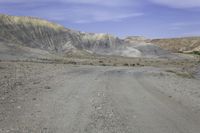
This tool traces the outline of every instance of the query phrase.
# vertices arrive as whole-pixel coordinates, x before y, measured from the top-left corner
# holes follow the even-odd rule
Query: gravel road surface
[[[200,82],[196,79],[190,79],[184,78],[157,68],[149,67],[137,68],[115,67],[72,66],[68,65],[57,66],[51,65],[45,67],[39,65],[31,69],[36,75],[31,77],[27,73],[27,81],[23,80],[23,84],[18,84],[15,94],[11,94],[12,98],[1,95],[0,114],[0,133],[200,133]],[[33,65],[26,65],[32,68]]]

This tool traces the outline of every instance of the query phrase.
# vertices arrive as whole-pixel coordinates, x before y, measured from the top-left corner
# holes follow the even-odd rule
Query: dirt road
[[[18,99],[13,103],[2,101],[6,99],[1,99],[1,108],[0,133],[86,133],[200,133],[200,80],[183,78],[171,73],[166,72],[160,69],[147,67],[139,68],[105,67],[79,66],[75,67],[66,65],[57,67],[52,65],[52,69],[40,67],[47,72],[39,73],[25,84],[20,86],[19,88],[31,88],[31,90],[26,93],[21,93],[14,98]]]

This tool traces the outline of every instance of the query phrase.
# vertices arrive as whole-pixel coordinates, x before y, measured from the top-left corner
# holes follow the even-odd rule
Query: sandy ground
[[[199,133],[200,129],[200,83],[198,79],[175,73],[176,69],[148,67],[131,67],[85,66],[57,64],[27,63],[20,63],[0,62],[0,133]]]

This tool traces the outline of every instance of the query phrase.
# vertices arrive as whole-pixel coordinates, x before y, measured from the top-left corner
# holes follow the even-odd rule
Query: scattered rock
[[[100,60],[99,63],[103,63],[104,62]]]
[[[15,86],[19,86],[23,85],[22,82],[15,82]]]
[[[101,110],[102,108],[103,107],[100,106],[96,107],[96,110]]]
[[[5,69],[5,68],[0,66],[0,69]]]
[[[45,89],[51,89],[51,87],[49,86],[45,86]]]
[[[40,82],[41,81],[37,81],[33,82],[33,84],[39,84]]]
[[[74,61],[69,61],[68,64],[71,64],[76,65],[78,63]]]
[[[17,106],[17,109],[21,109],[21,106]]]
[[[35,100],[34,101],[38,99],[34,98],[31,100]]]

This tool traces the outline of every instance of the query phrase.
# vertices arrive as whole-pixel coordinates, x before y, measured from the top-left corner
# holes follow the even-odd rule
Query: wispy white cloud
[[[144,15],[144,13],[140,12],[133,12],[128,10],[118,9],[112,9],[108,8],[103,10],[102,9],[101,7],[92,8],[94,7],[89,7],[85,6],[87,7],[80,7],[82,8],[76,7],[70,7],[66,9],[54,9],[50,11],[48,10],[40,10],[32,12],[32,14],[39,15],[39,17],[49,19],[49,20],[62,21],[66,20],[69,22],[80,23],[78,24],[87,23],[102,22],[111,21],[115,22],[122,21],[125,19],[136,17],[139,17]]]
[[[170,7],[179,8],[189,8],[200,7],[200,0],[0,0],[0,3],[31,3],[52,2],[64,3],[71,4],[82,4],[97,5],[102,6],[119,7],[132,6],[145,5],[146,2],[151,2],[153,3],[162,5]]]
[[[170,7],[177,8],[191,8],[200,7],[200,0],[149,0],[152,2],[163,5]]]
[[[59,1],[67,3],[82,4],[91,4],[96,5],[111,6],[130,6],[136,4],[136,2],[139,0],[103,0],[105,1],[101,0],[59,0]]]
[[[29,7],[33,6],[31,12],[32,15],[52,20],[59,21],[65,21],[77,23],[91,23],[95,22],[116,21],[123,21],[124,19],[142,16],[145,14],[133,8],[136,7],[136,6],[139,0],[104,0],[106,1],[98,0],[41,0],[10,0],[0,0],[0,3],[21,3],[17,5],[20,6],[19,12],[23,6],[24,5],[25,9],[28,5]],[[61,6],[57,7],[51,4],[51,2],[56,3],[60,5]],[[42,4],[42,8],[37,8],[41,6]],[[15,9],[18,6],[16,5]],[[46,7],[43,5],[47,5]]]
[[[110,13],[100,14],[92,13],[91,16],[93,16],[86,19],[80,19],[74,22],[77,23],[89,23],[98,22],[113,21],[117,22],[119,21],[123,21],[125,19],[135,17],[143,16],[145,14],[141,13],[131,13],[127,14],[129,13],[123,14],[118,13],[120,14],[115,13],[117,14],[113,13],[109,12]]]
[[[0,3],[11,3],[9,2],[16,3],[26,3],[41,2],[56,2],[54,1],[62,3],[78,4],[88,4],[93,5],[108,6],[130,6],[135,5],[140,1],[138,0],[103,0],[105,1],[101,0],[41,0],[43,1],[39,0],[0,0]]]

